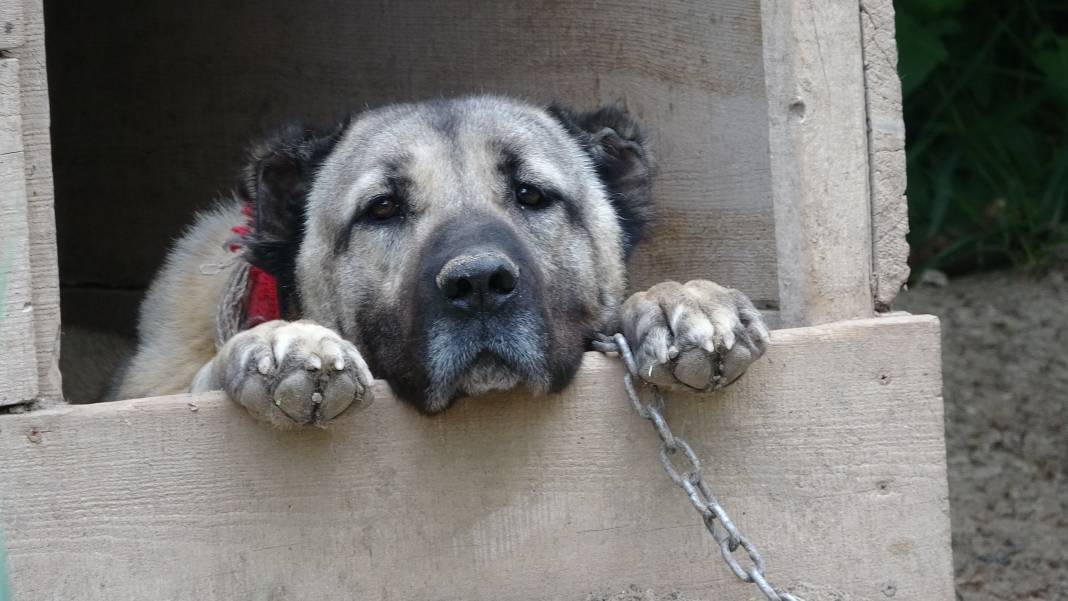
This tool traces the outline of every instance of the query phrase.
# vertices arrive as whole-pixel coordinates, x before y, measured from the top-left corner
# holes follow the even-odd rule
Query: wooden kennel
[[[342,418],[330,431],[281,433],[256,423],[217,393],[74,406],[63,405],[58,365],[61,282],[65,317],[129,326],[141,291],[189,215],[232,181],[245,139],[291,115],[321,120],[365,104],[482,91],[517,94],[540,102],[563,98],[579,106],[619,100],[648,125],[659,166],[656,230],[633,260],[634,287],[665,279],[709,278],[746,291],[777,326],[769,354],[724,394],[670,397],[667,411],[674,428],[690,440],[733,518],[764,551],[770,581],[807,599],[953,599],[937,319],[888,312],[907,275],[904,139],[891,0],[672,0],[658,3],[458,0],[387,2],[55,2],[0,0],[0,407],[0,502],[12,590],[19,601],[54,599],[457,599],[578,599],[632,585],[656,592],[679,591],[691,599],[754,599],[758,591],[734,579],[686,499],[659,469],[656,435],[624,400],[620,362],[590,352],[573,386],[549,399],[499,395],[462,402],[443,416],[426,419],[395,400],[381,383],[373,406]]]

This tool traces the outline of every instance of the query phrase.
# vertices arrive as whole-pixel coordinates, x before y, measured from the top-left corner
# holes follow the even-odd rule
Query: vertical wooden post
[[[761,0],[766,91],[768,99],[770,163],[776,232],[781,318],[784,326],[797,326],[868,317],[874,313],[871,286],[871,226],[864,84],[858,1],[854,0]]]
[[[63,396],[58,366],[60,325],[58,272],[53,201],[48,92],[45,63],[43,0],[0,0],[0,49],[8,51],[12,59],[5,59],[0,90],[0,182],[3,206],[0,227],[0,246],[10,246],[8,264],[0,263],[6,276],[5,324],[0,329],[0,405],[29,401],[58,402]],[[0,261],[4,260],[5,248],[0,247]]]
[[[38,393],[38,380],[33,325],[32,282],[29,264],[28,229],[20,112],[20,99],[18,75],[19,65],[17,59],[0,59],[0,407],[35,399]]]
[[[906,186],[905,126],[903,121],[901,84],[897,69],[893,0],[860,0],[868,132],[870,183],[872,215],[872,246],[873,290],[875,305],[878,310],[888,310],[893,300],[909,278],[908,214]]]

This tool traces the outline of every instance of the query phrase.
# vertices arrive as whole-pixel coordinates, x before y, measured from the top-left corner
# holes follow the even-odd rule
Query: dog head
[[[427,412],[441,411],[458,397],[522,385],[534,392],[556,391],[570,382],[593,335],[612,327],[625,287],[625,259],[646,228],[649,211],[649,161],[641,134],[625,113],[612,107],[581,114],[558,108],[543,109],[496,96],[387,106],[357,115],[328,133],[292,127],[254,150],[243,191],[256,205],[256,221],[249,259],[278,277],[284,308],[333,328],[357,344],[376,377],[386,379],[397,394]]]

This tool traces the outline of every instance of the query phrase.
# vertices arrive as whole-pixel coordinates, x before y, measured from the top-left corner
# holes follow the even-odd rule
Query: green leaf
[[[941,38],[942,33],[946,29],[923,25],[908,13],[898,11],[896,22],[898,46],[898,70],[901,77],[903,95],[908,96],[922,84],[940,64],[948,58],[948,52]]]
[[[1041,47],[1034,52],[1033,59],[1034,63],[1044,76],[1046,87],[1056,96],[1063,106],[1068,107],[1068,36],[1042,36],[1046,39],[1040,42]]]
[[[966,4],[966,0],[899,0],[893,4],[898,12],[907,12],[916,15],[937,15],[951,13],[959,11],[964,8]]]

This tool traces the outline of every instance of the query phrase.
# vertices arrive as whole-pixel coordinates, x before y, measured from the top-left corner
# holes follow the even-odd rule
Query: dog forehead
[[[391,105],[363,113],[355,119],[324,165],[321,176],[334,175],[341,185],[354,183],[356,177],[368,170],[407,166],[422,163],[415,168],[435,174],[446,165],[495,165],[508,155],[514,155],[533,169],[566,178],[587,175],[586,156],[562,126],[543,109],[510,99],[495,97],[471,97],[458,99]]]

